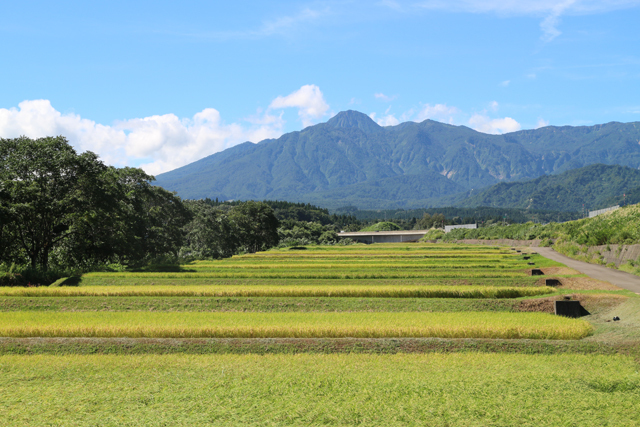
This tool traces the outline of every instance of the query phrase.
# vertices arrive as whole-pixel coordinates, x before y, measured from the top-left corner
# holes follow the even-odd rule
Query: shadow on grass
[[[64,278],[59,280],[55,282],[51,285],[49,285],[55,287],[62,286],[75,287],[80,286],[80,283],[82,279],[81,276],[72,276],[70,277]]]
[[[132,272],[198,272],[194,269],[184,268],[183,266],[177,265],[151,265],[138,268],[133,268],[126,271]]]

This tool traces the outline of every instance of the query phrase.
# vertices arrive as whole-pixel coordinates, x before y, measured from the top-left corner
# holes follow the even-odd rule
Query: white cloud
[[[267,36],[277,34],[281,34],[288,31],[293,27],[307,23],[318,18],[322,13],[318,11],[309,9],[305,9],[296,15],[292,16],[284,16],[272,21],[265,22],[262,28],[253,33],[256,35],[263,35]]]
[[[416,121],[421,122],[427,119],[432,119],[443,122],[453,123],[453,116],[460,111],[455,107],[450,107],[445,104],[434,104],[436,105],[425,104],[421,110],[419,111],[417,116]]]
[[[271,102],[269,109],[298,108],[298,114],[302,122],[305,127],[313,124],[315,120],[319,119],[325,115],[329,109],[329,106],[324,99],[323,95],[318,86],[314,85],[304,85],[298,90],[284,97],[279,96]]]
[[[542,31],[541,41],[549,42],[563,33],[558,29],[558,25],[560,22],[560,17],[569,7],[577,1],[573,0],[568,0],[561,3],[557,4],[551,9],[551,13],[544,18],[540,24],[540,28]]]
[[[376,113],[372,113],[368,116],[370,116],[372,120],[376,121],[380,126],[394,126],[400,123],[400,122],[393,114],[389,114],[385,116],[383,116],[379,118],[376,117]]]
[[[499,105],[497,101],[493,101],[490,103],[490,107],[493,112],[497,111],[499,107]]]
[[[382,93],[375,93],[374,96],[377,99],[384,100],[382,101],[389,102],[397,98],[397,95],[389,96],[386,95]]]
[[[387,7],[396,10],[401,10],[402,6],[396,1],[392,0],[382,0],[377,3],[378,5]]]
[[[263,21],[261,26],[251,29],[245,29],[229,31],[179,32],[170,32],[171,35],[201,39],[225,40],[234,39],[257,39],[274,36],[291,36],[317,23],[321,18],[329,13],[329,9],[321,10],[315,10],[307,8],[301,10],[296,14],[277,17],[273,19]]]
[[[249,141],[257,142],[263,139],[276,137],[282,134],[283,120],[279,117],[266,114],[253,125],[243,126],[237,123],[225,124],[218,111],[212,108],[207,108],[188,119],[181,119],[173,114],[158,115],[142,118],[136,118],[115,123],[113,126],[103,125],[75,114],[63,114],[53,108],[49,100],[30,100],[19,103],[18,108],[0,109],[0,137],[11,138],[23,135],[33,138],[60,135],[65,136],[74,147],[80,151],[90,150],[97,153],[106,163],[118,166],[140,165],[147,173],[156,174],[179,167],[242,142]]]
[[[542,32],[541,39],[548,43],[562,33],[558,29],[561,15],[579,15],[603,13],[609,11],[636,7],[640,4],[640,0],[610,0],[606,1],[596,0],[427,0],[417,4],[421,7],[433,10],[442,10],[460,13],[493,13],[503,16],[538,16],[543,18],[540,24]]]
[[[538,129],[544,127],[549,126],[549,121],[544,120],[543,118],[539,118],[538,120],[535,128]]]
[[[510,82],[510,80],[506,80],[502,82],[501,81],[500,86],[506,87],[509,86]]]
[[[517,131],[521,129],[521,125],[515,120],[509,117],[500,118],[496,119],[492,119],[485,115],[479,114],[474,114],[468,121],[469,125],[474,129],[480,132],[492,134],[499,134]]]

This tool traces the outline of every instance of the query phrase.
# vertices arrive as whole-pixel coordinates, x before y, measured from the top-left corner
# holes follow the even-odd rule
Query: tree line
[[[277,245],[279,222],[270,206],[260,202],[245,202],[223,209],[211,205],[204,201],[183,201],[177,195],[151,184],[154,178],[138,168],[117,168],[105,165],[93,152],[77,153],[63,136],[32,139],[24,137],[0,140],[0,265],[26,265],[33,269],[68,268],[87,270],[111,263],[134,266],[162,259],[227,257],[240,251],[253,252]]]

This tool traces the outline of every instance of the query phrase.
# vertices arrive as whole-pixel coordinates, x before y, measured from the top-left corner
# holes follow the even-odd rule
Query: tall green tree
[[[240,242],[240,246],[247,252],[252,253],[272,247],[277,245],[279,241],[278,231],[279,222],[274,213],[273,209],[265,203],[260,202],[248,201],[232,208],[230,217],[235,225]]]
[[[52,258],[58,265],[74,267],[89,267],[97,263],[116,261],[133,264],[168,254],[176,258],[182,244],[183,228],[191,217],[178,196],[151,184],[153,177],[136,168],[118,169],[104,165],[93,152],[77,154],[64,137],[50,137],[35,139],[21,137],[13,139],[0,139],[0,243],[4,243],[0,251],[0,262],[27,260],[32,266],[47,269]]]
[[[110,211],[111,206],[108,200],[104,197],[107,184],[103,178],[107,168],[94,153],[86,152],[78,155],[63,136],[34,139],[23,137],[12,139],[0,139],[0,182],[2,186],[2,214],[10,225],[12,237],[33,267],[48,268],[50,252],[65,240],[78,233],[79,229],[98,220],[105,213]]]
[[[124,168],[118,169],[111,167],[106,171],[104,178],[107,183],[104,196],[112,202],[111,210],[108,215],[103,215],[98,224],[85,224],[66,244],[59,252],[63,264],[77,265],[90,267],[92,264],[116,261],[128,265],[135,265],[146,262],[155,258],[168,255],[175,258],[183,242],[183,233],[182,229],[191,217],[180,198],[168,191],[150,184],[154,177],[137,168]]]
[[[226,212],[213,207],[202,200],[196,201],[185,201],[185,205],[192,215],[192,219],[183,229],[185,233],[184,240],[184,245],[180,252],[184,255],[199,258],[223,258],[232,256],[237,252],[240,242],[236,226],[230,219]]]

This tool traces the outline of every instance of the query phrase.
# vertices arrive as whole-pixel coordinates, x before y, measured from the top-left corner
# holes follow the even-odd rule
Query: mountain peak
[[[358,128],[366,133],[378,132],[381,128],[378,124],[365,114],[354,110],[341,111],[325,123],[326,125],[335,128]]]

